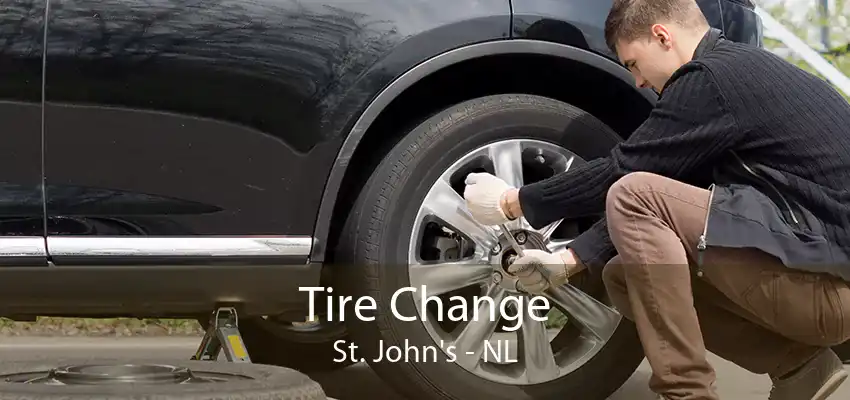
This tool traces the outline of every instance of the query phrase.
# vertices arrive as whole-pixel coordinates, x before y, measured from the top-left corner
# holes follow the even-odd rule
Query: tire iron
[[[523,257],[524,253],[522,247],[521,247],[511,231],[507,228],[505,224],[500,224],[499,226],[504,233],[509,242],[510,242],[511,246],[517,254],[518,257]]]

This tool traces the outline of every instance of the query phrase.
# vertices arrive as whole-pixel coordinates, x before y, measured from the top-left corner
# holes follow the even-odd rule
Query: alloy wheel
[[[585,162],[580,157],[555,144],[531,139],[516,139],[491,143],[467,153],[442,173],[425,196],[413,225],[408,257],[410,286],[418,290],[412,296],[421,320],[435,344],[456,356],[455,362],[468,371],[487,380],[514,385],[540,384],[568,374],[583,365],[602,349],[619,325],[621,314],[570,283],[548,290],[545,295],[550,305],[566,318],[566,324],[557,331],[547,328],[546,324],[530,318],[527,306],[530,295],[517,290],[517,279],[506,271],[516,254],[501,229],[482,225],[471,217],[463,199],[464,178],[471,172],[490,172],[517,188]],[[523,248],[543,249],[553,252],[562,251],[576,233],[559,220],[541,229],[533,229],[523,217],[507,224]],[[468,322],[439,321],[429,308],[438,302],[429,301],[426,307],[421,300],[428,296],[440,297],[443,308],[439,314],[445,317],[459,298],[466,299]],[[515,327],[517,310],[513,302],[505,302],[510,306],[500,310],[500,303],[509,296],[522,299],[522,323],[516,331],[506,331],[505,326]],[[500,352],[506,343],[511,343],[508,349],[509,361]],[[493,302],[475,300],[473,296],[491,298]],[[498,317],[491,320],[491,311]]]

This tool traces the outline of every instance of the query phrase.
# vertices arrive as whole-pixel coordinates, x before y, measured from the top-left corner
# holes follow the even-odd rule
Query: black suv
[[[490,324],[487,317],[469,323],[421,318],[421,292],[397,292],[401,287],[427,288],[427,296],[442,296],[445,306],[486,293],[497,299],[512,293],[511,277],[502,273],[501,262],[512,251],[497,230],[475,223],[465,210],[461,194],[467,172],[489,170],[519,186],[604,155],[643,121],[657,96],[652,91],[636,89],[633,79],[604,45],[603,26],[611,1],[597,0],[231,0],[6,0],[0,18],[0,120],[2,124],[0,223],[0,315],[22,321],[41,316],[117,316],[205,318],[219,306],[237,306],[242,332],[253,361],[312,372],[344,367],[349,341],[359,345],[358,357],[377,359],[379,346],[454,346],[456,357],[421,350],[419,362],[373,362],[374,370],[401,392],[418,398],[489,399],[603,399],[625,382],[643,358],[634,327],[608,306],[600,282],[576,282],[551,294],[564,326],[549,340],[543,323],[528,320],[515,332],[511,320]],[[709,21],[734,40],[761,46],[761,25],[749,0],[699,0]],[[309,286],[332,286],[334,295],[375,298],[374,321],[360,321],[352,313],[307,323]],[[537,232],[517,223],[524,246],[557,249],[595,220],[566,220]],[[482,362],[485,338],[518,336],[517,363]],[[413,322],[394,318],[392,306],[401,315],[418,317]],[[315,314],[321,317],[326,305],[318,300]],[[477,310],[490,313],[485,302]]]

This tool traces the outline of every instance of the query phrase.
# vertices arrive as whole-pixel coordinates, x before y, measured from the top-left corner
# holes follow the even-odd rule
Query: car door
[[[755,46],[762,46],[762,27],[760,19],[754,11],[755,6],[753,0],[696,0],[709,23],[714,27],[723,31],[726,37],[733,41],[744,43],[748,43]]]
[[[3,3],[3,10],[0,14],[0,128],[3,144],[0,148],[0,194],[0,266],[47,265],[44,240],[44,220],[42,183],[42,141],[41,137],[43,44],[46,0],[23,0]]]
[[[312,242],[310,236],[323,181],[308,173],[312,150],[320,140],[309,90],[315,88],[310,69],[303,65],[303,48],[274,44],[287,26],[282,22],[293,15],[286,2],[269,1],[253,2],[174,0],[151,2],[140,0],[50,0],[44,120],[46,201],[49,252],[56,266],[99,261],[136,263],[149,256],[158,259],[188,258],[204,264],[227,257],[283,255],[306,259]]]

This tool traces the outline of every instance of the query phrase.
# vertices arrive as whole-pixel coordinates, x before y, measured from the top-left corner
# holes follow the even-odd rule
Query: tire
[[[338,340],[348,340],[348,335],[344,324],[332,325],[328,328],[313,332],[299,332],[288,329],[285,322],[281,322],[259,318],[245,319],[239,320],[239,329],[252,362],[289,368],[307,374],[332,371],[342,369],[354,363],[349,359],[334,361],[339,359],[339,354],[334,348],[334,343]],[[207,329],[208,321],[204,320],[198,320],[203,329]]]
[[[152,360],[137,361],[121,359],[68,359],[18,362],[5,362],[0,365],[0,398],[6,399],[79,400],[95,398],[115,400],[147,398],[193,400],[250,400],[254,399],[305,400],[322,400],[327,398],[320,385],[301,373],[290,369],[259,364],[177,360]],[[97,384],[68,384],[69,380],[65,380],[66,385],[56,385],[41,383],[21,383],[26,378],[43,378],[50,369],[66,366],[97,365],[120,365],[131,364],[142,365],[161,364],[181,368],[187,368],[199,378],[210,376],[205,374],[217,374],[231,378],[235,375],[250,378],[221,382],[207,382],[176,384],[172,382],[153,384],[149,383],[123,384],[113,382]],[[18,374],[39,372],[29,377]],[[13,383],[6,381],[15,374]]]
[[[362,355],[382,378],[399,392],[416,399],[533,399],[537,400],[562,399],[567,396],[589,400],[605,399],[628,379],[644,358],[634,325],[624,319],[603,348],[587,363],[568,374],[547,382],[534,384],[514,384],[481,377],[448,360],[446,353],[438,352],[439,360],[401,362],[373,361],[379,354],[380,348],[414,346],[421,350],[437,343],[426,330],[422,321],[405,322],[395,317],[391,310],[391,297],[397,290],[412,285],[408,272],[408,249],[415,217],[430,187],[444,171],[467,152],[493,141],[522,138],[539,140],[563,146],[586,160],[607,155],[612,147],[621,140],[609,127],[580,109],[558,101],[537,96],[506,94],[473,99],[448,108],[426,120],[406,135],[384,158],[363,187],[342,232],[338,254],[347,254],[349,258],[334,273],[334,295],[373,298],[377,305],[375,322],[358,320],[348,309],[346,319],[352,338]],[[406,315],[415,315],[413,296],[407,291],[396,300],[399,312]],[[589,282],[588,290],[604,296],[601,282]]]

